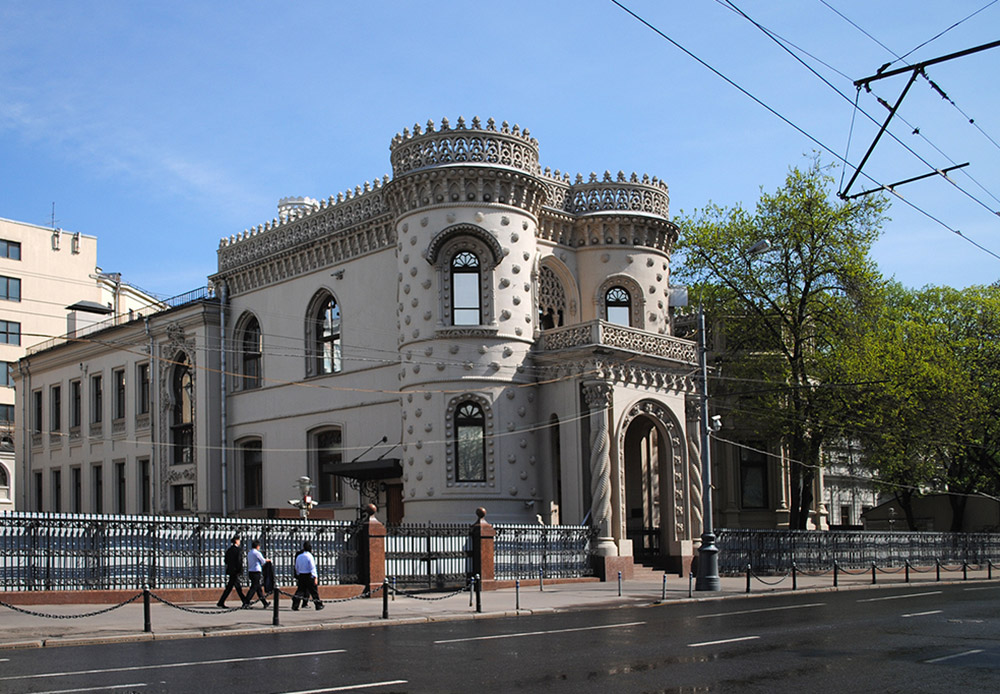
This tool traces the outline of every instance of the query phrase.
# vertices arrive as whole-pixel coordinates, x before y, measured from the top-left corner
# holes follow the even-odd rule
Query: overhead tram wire
[[[629,15],[688,56],[788,125],[846,166],[855,167],[841,155],[754,95],[746,89],[680,44],[618,0],[609,0]],[[894,190],[877,180],[868,173],[861,173],[866,179],[893,195],[905,205],[971,244],[980,250],[999,260],[1000,255],[986,248],[968,237],[959,230],[953,228],[942,220],[926,211]]]

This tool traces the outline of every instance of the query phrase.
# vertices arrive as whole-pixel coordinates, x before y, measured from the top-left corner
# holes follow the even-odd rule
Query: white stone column
[[[611,404],[612,387],[604,382],[586,382],[583,386],[585,400],[590,410],[591,448],[590,464],[592,501],[591,510],[591,521],[598,531],[598,539],[595,553],[600,556],[616,556],[618,552],[611,532],[612,512],[611,464],[610,455],[610,435],[608,421],[608,409]]]

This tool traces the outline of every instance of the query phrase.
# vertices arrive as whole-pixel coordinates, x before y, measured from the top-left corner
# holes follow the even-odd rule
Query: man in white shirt
[[[302,546],[302,550],[296,557],[294,566],[296,577],[297,589],[292,601],[292,610],[297,612],[300,603],[312,598],[316,610],[322,610],[324,606],[318,594],[317,583],[317,572],[315,560],[311,552],[311,542],[305,541]]]
[[[271,562],[264,557],[260,551],[260,541],[255,539],[251,544],[251,549],[247,556],[248,574],[251,583],[247,597],[247,601],[253,601],[256,594],[259,597],[264,609],[267,609],[269,605],[262,588],[262,580],[264,564]]]

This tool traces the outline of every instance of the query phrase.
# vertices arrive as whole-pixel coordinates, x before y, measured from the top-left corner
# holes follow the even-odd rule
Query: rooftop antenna
[[[51,228],[55,229],[57,221],[55,217],[55,202],[53,201],[52,203],[50,220],[50,224]]]

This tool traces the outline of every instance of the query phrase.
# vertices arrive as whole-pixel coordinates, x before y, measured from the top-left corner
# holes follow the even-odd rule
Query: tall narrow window
[[[478,257],[469,251],[462,251],[455,255],[451,263],[451,291],[452,325],[479,325],[481,321],[481,298],[480,265]]]
[[[2,465],[0,465],[0,500],[7,500],[10,498],[9,477],[6,468]]]
[[[310,352],[312,360],[309,369],[309,374],[318,375],[340,373],[342,365],[341,310],[335,298],[325,292],[314,304],[310,316],[308,330],[311,342]]]
[[[70,382],[70,401],[69,405],[70,409],[69,413],[70,415],[69,424],[71,429],[80,427],[82,420],[82,388],[80,380],[75,380]]]
[[[96,374],[91,377],[91,394],[90,403],[91,407],[90,420],[91,424],[97,424],[103,422],[103,378],[101,374]]]
[[[485,447],[485,418],[482,408],[473,401],[462,402],[456,409],[455,418],[455,430],[454,434],[456,451],[456,481],[461,482],[480,482],[486,480]]]
[[[43,399],[42,390],[32,391],[32,420],[31,425],[33,433],[41,434],[43,430]]]
[[[242,333],[241,346],[241,359],[242,387],[246,389],[259,388],[261,384],[262,342],[262,335],[259,323],[256,318],[252,317],[246,322]]]
[[[615,286],[608,290],[605,297],[606,311],[606,320],[611,323],[628,327],[631,325],[631,298],[627,290],[619,286]]]
[[[57,469],[51,470],[52,490],[52,510],[57,513],[62,512],[62,497],[61,474],[61,470]]]
[[[41,470],[34,472],[34,492],[35,510],[39,512],[43,512],[43,478]]]
[[[243,468],[243,481],[244,507],[261,507],[263,503],[263,464],[262,445],[261,441],[253,441],[242,444],[241,449]]]
[[[0,386],[14,387],[14,379],[13,375],[14,371],[14,363],[10,362],[0,361]]]
[[[136,413],[139,415],[149,414],[150,408],[150,365],[146,363],[137,364],[136,371]]]
[[[126,475],[125,462],[115,462],[115,511],[119,514],[125,514],[127,497],[126,486]]]
[[[119,420],[125,418],[126,400],[126,382],[124,369],[117,369],[112,372],[113,380],[114,395],[113,410],[113,418]]]
[[[93,505],[94,513],[100,514],[104,512],[103,501],[104,496],[103,481],[103,469],[102,465],[98,464],[93,466]]]
[[[71,510],[75,513],[82,513],[83,508],[82,505],[83,501],[82,488],[82,470],[79,466],[71,468],[72,502]]]
[[[314,444],[316,460],[317,483],[316,498],[321,503],[339,503],[343,501],[342,480],[336,473],[336,469],[342,463],[342,435],[340,429],[329,429],[314,434]]]
[[[742,507],[746,509],[763,509],[768,507],[767,482],[767,456],[761,451],[763,444],[755,441],[750,448],[742,448],[740,452],[740,474]]]
[[[148,514],[152,512],[152,491],[151,468],[150,461],[147,457],[137,460],[138,469],[139,487],[139,509],[141,513]]]
[[[50,432],[58,432],[62,430],[61,415],[61,386],[56,385],[51,387],[50,394]]]
[[[178,356],[176,364],[174,368],[172,382],[172,415],[171,430],[173,449],[172,464],[185,464],[192,463],[194,459],[194,442],[193,438],[194,410],[193,383],[190,365],[187,356],[182,354]]]

